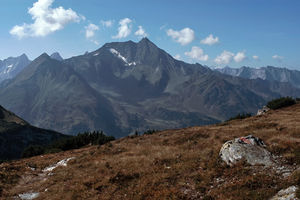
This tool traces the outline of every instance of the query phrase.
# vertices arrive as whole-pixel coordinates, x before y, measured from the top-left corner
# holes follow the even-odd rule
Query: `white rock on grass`
[[[75,158],[76,157],[72,157],[70,158],[64,159],[60,161],[55,164],[45,168],[44,170],[43,168],[43,172],[51,172],[56,168],[60,166],[67,166],[67,163],[71,160]]]
[[[24,194],[20,194],[18,195],[20,199],[25,200],[32,200],[38,197],[39,197],[39,193],[22,193]]]
[[[245,159],[245,161],[251,165],[260,165],[271,166],[275,164],[272,160],[272,158],[271,154],[265,147],[265,146],[264,142],[260,139],[251,135],[243,137],[237,138],[233,140],[227,141],[222,147],[219,153],[220,156],[223,161],[227,164],[231,166],[241,159]]]

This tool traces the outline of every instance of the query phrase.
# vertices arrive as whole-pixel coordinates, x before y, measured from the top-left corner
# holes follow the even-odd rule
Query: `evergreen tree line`
[[[50,153],[54,153],[68,150],[80,148],[87,145],[102,145],[116,139],[112,136],[108,136],[103,133],[103,131],[94,131],[92,132],[88,132],[80,133],[76,136],[72,136],[65,138],[59,140],[47,146],[36,145],[32,145],[28,147],[23,151],[22,156],[22,158],[35,156]]]

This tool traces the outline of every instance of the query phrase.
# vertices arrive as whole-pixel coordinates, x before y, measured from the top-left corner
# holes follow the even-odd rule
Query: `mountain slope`
[[[0,83],[5,80],[13,78],[19,73],[31,62],[25,54],[20,55],[22,56],[16,57],[10,57],[2,61],[0,59]]]
[[[14,114],[8,111],[1,106],[0,107],[0,160],[20,158],[22,153],[24,149],[30,145],[46,145],[58,139],[66,136],[56,132],[35,127],[32,126],[25,121]]]
[[[131,41],[107,43],[96,51],[61,61],[55,60],[46,55],[41,56],[30,64],[25,70],[13,79],[0,87],[0,103],[25,119],[29,122],[40,127],[49,128],[68,134],[75,134],[80,131],[100,129],[117,137],[121,137],[137,131],[143,132],[148,129],[159,129],[176,128],[215,123],[229,118],[241,112],[250,112],[254,113],[269,100],[281,96],[300,96],[300,89],[297,89],[286,83],[275,82],[260,80],[251,80],[225,75],[198,64],[188,64],[175,59],[146,38],[137,43]]]
[[[31,63],[22,73],[5,85],[4,89],[0,91],[0,96],[5,96],[5,98],[1,98],[0,102],[9,109],[14,111],[28,121],[37,126],[49,129],[54,129],[68,134],[82,132],[89,128],[94,129],[102,129],[108,132],[116,132],[119,130],[113,126],[114,119],[113,114],[108,111],[110,106],[102,96],[94,91],[72,68],[56,60],[50,58],[47,54],[43,54]]]
[[[17,161],[0,165],[0,172],[5,179],[0,179],[0,189],[2,197],[13,197],[22,194],[32,193],[39,194],[39,199],[173,199],[269,199],[279,191],[293,185],[299,187],[300,147],[300,103],[296,105],[275,111],[270,111],[264,115],[252,117],[242,120],[236,120],[216,125],[167,130],[148,135],[123,138],[102,146],[90,146],[81,149],[55,154],[50,154]],[[266,145],[266,149],[276,156],[279,162],[283,163],[282,167],[267,168],[263,166],[255,166],[245,165],[241,162],[235,166],[229,167],[219,160],[219,150],[226,141],[251,134],[263,140]],[[47,167],[66,159],[70,159],[66,166],[56,167],[48,177],[48,172],[42,171]],[[28,166],[34,166],[35,170],[31,170]]]
[[[294,86],[300,88],[300,71],[295,70],[291,70],[284,68],[280,68],[269,66],[265,67],[262,67],[258,69],[254,68],[246,67],[236,68],[224,67],[226,68],[216,69],[216,70],[222,73],[234,76],[236,76],[249,79],[255,79],[259,78],[264,80],[275,81],[284,82],[289,83]]]

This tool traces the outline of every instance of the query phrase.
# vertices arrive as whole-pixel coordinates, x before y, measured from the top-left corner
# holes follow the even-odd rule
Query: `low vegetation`
[[[264,115],[251,117],[241,120],[232,120],[222,126],[216,125],[187,128],[183,129],[159,131],[153,133],[119,139],[100,146],[95,145],[63,152],[24,159],[0,164],[0,196],[10,199],[22,193],[30,191],[40,193],[38,199],[146,199],[233,199],[237,200],[254,199],[269,199],[279,191],[293,185],[300,185],[299,173],[294,172],[290,177],[284,177],[271,168],[266,168],[262,166],[248,166],[243,161],[232,167],[226,166],[219,158],[219,150],[225,142],[237,137],[251,134],[262,139],[265,143],[267,149],[275,155],[286,165],[295,169],[300,167],[299,159],[300,135],[300,103],[276,112],[269,112]],[[75,158],[68,162],[67,167],[58,167],[45,179],[39,179],[40,175],[45,167],[53,165],[59,161],[71,157]]]
[[[274,110],[281,108],[290,106],[296,104],[296,100],[291,97],[282,97],[280,98],[274,99],[270,101],[267,103],[267,107]]]
[[[93,145],[102,145],[108,142],[115,140],[114,136],[109,136],[105,135],[102,131],[93,131],[95,132],[90,132],[80,133],[76,136],[65,138],[57,141],[47,146],[33,145],[26,148],[22,154],[23,158],[35,156],[47,153],[56,153],[62,151],[70,150],[73,149],[77,149],[90,144]]]
[[[236,115],[237,116],[231,117],[231,118],[226,121],[229,121],[239,119],[244,119],[252,116],[252,114],[250,113],[240,113]]]

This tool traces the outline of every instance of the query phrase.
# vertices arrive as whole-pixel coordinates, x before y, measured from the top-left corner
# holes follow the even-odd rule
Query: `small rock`
[[[266,146],[262,140],[258,138],[251,135],[243,137],[237,138],[233,140],[227,141],[222,147],[219,154],[222,160],[227,164],[231,166],[241,159],[245,159],[249,164],[254,165],[261,165],[270,166],[274,165],[271,154],[265,147]]]
[[[258,110],[257,115],[262,115],[266,113],[271,109],[266,106],[263,106],[263,108]]]

